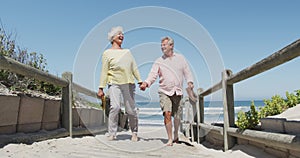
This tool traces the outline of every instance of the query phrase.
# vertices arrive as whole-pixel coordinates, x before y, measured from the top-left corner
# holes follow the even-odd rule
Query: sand
[[[297,105],[293,107],[288,109],[282,113],[277,115],[271,116],[268,117],[270,118],[284,118],[290,121],[300,121],[300,112],[299,114],[300,108],[300,104]]]
[[[190,142],[183,134],[180,134],[180,144],[175,144],[172,146],[165,146],[167,136],[164,127],[151,127],[141,126],[139,130],[139,142],[134,142],[130,141],[131,133],[127,131],[118,132],[117,140],[111,141],[107,141],[107,135],[86,136],[78,138],[72,138],[68,137],[64,138],[54,139],[38,142],[29,145],[23,144],[9,144],[0,149],[0,157],[11,157],[15,158],[24,157],[36,158],[47,157],[63,158],[68,157],[72,158],[95,157],[102,157],[117,158],[137,157],[141,158],[166,157],[170,158],[175,157],[193,157],[218,158],[222,157],[241,158],[239,157],[248,158],[272,158],[272,156],[255,147],[248,145],[237,145],[229,151],[224,152],[221,150],[216,150],[194,142]]]

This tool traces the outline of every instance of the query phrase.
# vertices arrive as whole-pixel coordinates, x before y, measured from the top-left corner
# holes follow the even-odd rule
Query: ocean
[[[164,126],[164,124],[162,112],[160,107],[159,102],[137,102],[138,113],[139,119],[139,125],[142,126]],[[206,101],[204,104],[204,122],[207,123],[218,123],[223,122],[223,105],[222,101]],[[237,114],[240,110],[245,112],[249,110],[252,101],[236,101],[234,102],[235,116],[235,120],[237,120]],[[183,111],[182,120],[185,121],[192,121],[195,114],[192,109],[192,105],[188,104],[190,103],[185,103],[183,106]],[[261,107],[264,106],[264,102],[261,100],[256,100],[258,101],[254,101],[254,104],[258,110],[260,106]]]

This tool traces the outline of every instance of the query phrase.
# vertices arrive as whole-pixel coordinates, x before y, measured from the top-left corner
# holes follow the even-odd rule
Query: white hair
[[[168,36],[166,36],[162,38],[161,41],[162,43],[164,40],[168,40],[168,44],[170,45],[173,45],[174,44],[174,40],[170,37]]]
[[[110,31],[109,33],[108,31],[108,39],[111,43],[113,41],[113,37],[119,33],[121,33],[119,32],[123,33],[123,28],[120,26],[115,26],[117,27],[112,27]]]

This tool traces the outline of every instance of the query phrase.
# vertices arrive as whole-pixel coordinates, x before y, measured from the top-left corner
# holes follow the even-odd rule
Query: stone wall
[[[261,121],[261,128],[265,131],[276,132],[280,133],[295,134],[299,134],[300,132],[300,121],[298,120],[288,120],[285,118],[263,118],[259,121]]]
[[[90,128],[99,127],[104,125],[104,114],[102,110],[91,108],[73,108],[72,111],[73,111],[72,113],[73,127],[77,127]]]
[[[7,134],[16,133],[17,129],[18,118],[19,108],[20,97],[18,96],[1,96],[0,94],[0,134]]]
[[[29,133],[36,132],[42,130],[50,131],[56,129],[61,128],[61,109],[62,104],[60,99],[46,99],[38,97],[34,97],[23,95],[0,95],[0,134],[12,134],[20,132],[25,133]],[[81,127],[85,128],[90,127],[99,127],[104,125],[104,118],[103,111],[98,109],[88,108],[73,108],[73,114],[72,112],[73,120],[73,127]]]

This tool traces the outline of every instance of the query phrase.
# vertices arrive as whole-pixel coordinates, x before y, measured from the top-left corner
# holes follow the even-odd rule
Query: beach
[[[137,106],[139,109],[139,124],[143,125],[158,126],[163,126],[163,117],[159,102],[139,102],[138,101]],[[205,101],[204,104],[204,117],[205,123],[209,124],[214,123],[218,123],[223,122],[223,102],[221,101]],[[190,102],[185,102],[184,106],[183,104],[183,109],[182,120],[191,122],[196,114],[195,108],[194,110],[192,106],[188,103]],[[237,120],[237,115],[239,111],[241,111],[245,112],[250,110],[250,107],[252,100],[246,100],[244,101],[234,101],[235,120]],[[264,106],[264,101],[262,100],[255,100],[254,103],[257,109]]]
[[[223,151],[207,147],[205,144],[198,144],[195,142],[191,142],[180,132],[180,144],[173,144],[173,146],[165,146],[167,136],[164,127],[156,126],[141,126],[138,133],[139,141],[133,143],[130,139],[132,134],[128,131],[118,132],[117,140],[112,141],[108,141],[106,134],[73,138],[69,137],[56,139],[51,139],[44,141],[36,142],[32,144],[9,144],[0,149],[0,157],[10,157],[19,158],[27,157],[34,158],[49,157],[62,158],[69,157],[67,158],[100,157],[111,157],[109,158],[120,157],[124,158],[131,157],[141,157],[145,158],[162,157],[195,157],[218,158],[222,157],[241,158],[239,157],[248,158],[274,158],[260,149],[249,145],[237,145],[230,150],[223,152]]]

